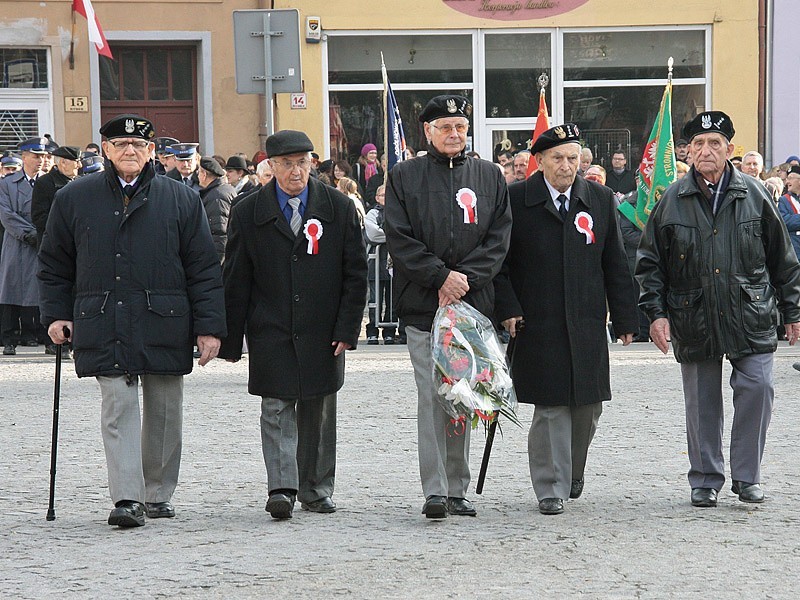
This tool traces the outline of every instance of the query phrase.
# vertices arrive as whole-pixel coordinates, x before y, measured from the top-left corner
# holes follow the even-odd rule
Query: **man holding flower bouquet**
[[[492,163],[466,156],[465,149],[472,106],[465,97],[454,95],[441,95],[430,100],[420,115],[428,143],[426,156],[396,164],[389,173],[385,206],[385,231],[390,254],[393,260],[395,305],[400,318],[405,321],[408,346],[418,390],[418,446],[420,473],[425,501],[422,512],[429,518],[445,518],[448,514],[473,516],[477,513],[465,496],[470,481],[469,460],[469,425],[454,423],[436,399],[439,385],[434,382],[431,343],[431,329],[437,308],[464,300],[487,316],[494,310],[493,278],[497,275],[508,248],[511,220],[506,184],[501,172]]]

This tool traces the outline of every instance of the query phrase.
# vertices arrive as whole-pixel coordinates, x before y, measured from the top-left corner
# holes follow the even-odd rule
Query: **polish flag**
[[[88,20],[88,35],[90,42],[94,43],[99,54],[107,57],[112,60],[113,57],[105,37],[90,0],[73,0],[73,11],[77,12]]]

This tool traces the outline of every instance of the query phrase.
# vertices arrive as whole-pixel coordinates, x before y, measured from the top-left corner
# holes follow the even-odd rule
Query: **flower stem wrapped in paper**
[[[439,307],[435,316],[432,329],[433,376],[438,389],[438,399],[446,412],[453,417],[451,435],[463,434],[468,420],[474,430],[481,421],[487,426],[501,413],[512,422],[520,426],[515,412],[517,401],[502,345],[498,339],[491,321],[476,309],[465,302]]]

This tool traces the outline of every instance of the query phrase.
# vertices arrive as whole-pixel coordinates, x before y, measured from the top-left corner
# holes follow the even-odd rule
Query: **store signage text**
[[[523,20],[549,17],[570,11],[588,2],[588,0],[442,0],[446,5],[462,13],[477,17],[501,20]]]

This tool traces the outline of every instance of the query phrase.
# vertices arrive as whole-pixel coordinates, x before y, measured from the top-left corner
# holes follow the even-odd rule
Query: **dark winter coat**
[[[626,194],[636,189],[635,174],[626,168],[621,174],[614,173],[613,169],[606,172],[606,186],[607,186],[617,193]]]
[[[199,178],[198,180],[197,168],[189,175],[190,183],[187,187],[199,193],[200,189]],[[174,167],[166,172],[165,176],[177,181],[185,185],[187,185],[183,183],[183,176],[177,168],[178,167]]]
[[[334,357],[332,343],[339,340],[356,348],[366,301],[367,285],[366,252],[354,204],[348,197],[312,178],[308,183],[308,200],[303,223],[315,218],[323,225],[317,254],[308,254],[309,242],[302,229],[296,237],[280,208],[274,179],[258,192],[244,197],[232,208],[224,268],[225,293],[229,335],[223,342],[219,356],[228,359],[240,359],[246,327],[249,353],[249,392],[254,395],[286,399],[304,399],[335,393],[344,383],[345,354]]]
[[[490,162],[468,158],[463,153],[451,159],[442,155],[430,146],[426,155],[396,164],[390,172],[386,192],[384,229],[394,268],[394,305],[399,316],[406,324],[429,332],[438,306],[438,291],[452,270],[463,273],[467,276],[470,289],[463,299],[489,318],[494,310],[494,287],[490,284],[499,271],[508,248],[511,229],[511,215],[506,184],[501,172]],[[457,202],[457,192],[465,188],[472,190],[477,198],[476,223],[464,223],[464,212]]]
[[[32,189],[22,169],[1,179],[0,180],[0,220],[5,230],[2,240],[2,251],[0,251],[0,304],[7,304],[30,307],[38,305],[39,297],[35,278],[37,270],[36,247],[36,231],[31,218],[31,209]]]
[[[49,172],[37,178],[36,184],[33,189],[31,203],[31,215],[32,221],[36,229],[40,245],[44,233],[47,220],[56,192],[69,183],[71,179],[59,171],[56,165]]]
[[[197,194],[184,185],[162,176],[156,177],[149,163],[141,175],[127,209],[123,205],[123,195],[113,165],[107,161],[105,171],[83,176],[57,192],[39,254],[40,319],[46,327],[55,320],[72,320],[75,367],[78,376],[137,374],[185,375],[193,370],[192,352],[195,335],[226,335],[221,271],[204,211]]]
[[[733,359],[753,354],[774,352],[777,347],[777,318],[779,309],[786,323],[800,322],[800,267],[785,226],[765,187],[757,180],[743,174],[728,161],[730,180],[716,214],[712,214],[708,190],[703,182],[702,191],[694,168],[683,178],[669,186],[649,217],[637,255],[636,277],[641,289],[639,304],[651,320],[668,317],[675,358],[682,363],[697,362],[726,355]]]
[[[585,405],[611,399],[606,321],[607,305],[616,331],[620,334],[638,332],[634,285],[627,266],[616,217],[616,203],[612,192],[605,186],[577,177],[572,187],[569,210],[566,221],[562,221],[554,205],[542,173],[538,171],[526,180],[509,186],[513,223],[510,249],[502,270],[495,282],[498,322],[522,315],[526,326],[512,339],[508,349],[517,396],[520,402],[552,406]],[[594,243],[587,243],[587,236],[578,230],[575,221],[579,212],[589,213],[593,221]]]
[[[231,202],[236,195],[235,189],[219,177],[211,182],[207,187],[200,190],[200,197],[207,216],[215,248],[221,263],[224,259],[224,255],[227,238],[227,232]]]

